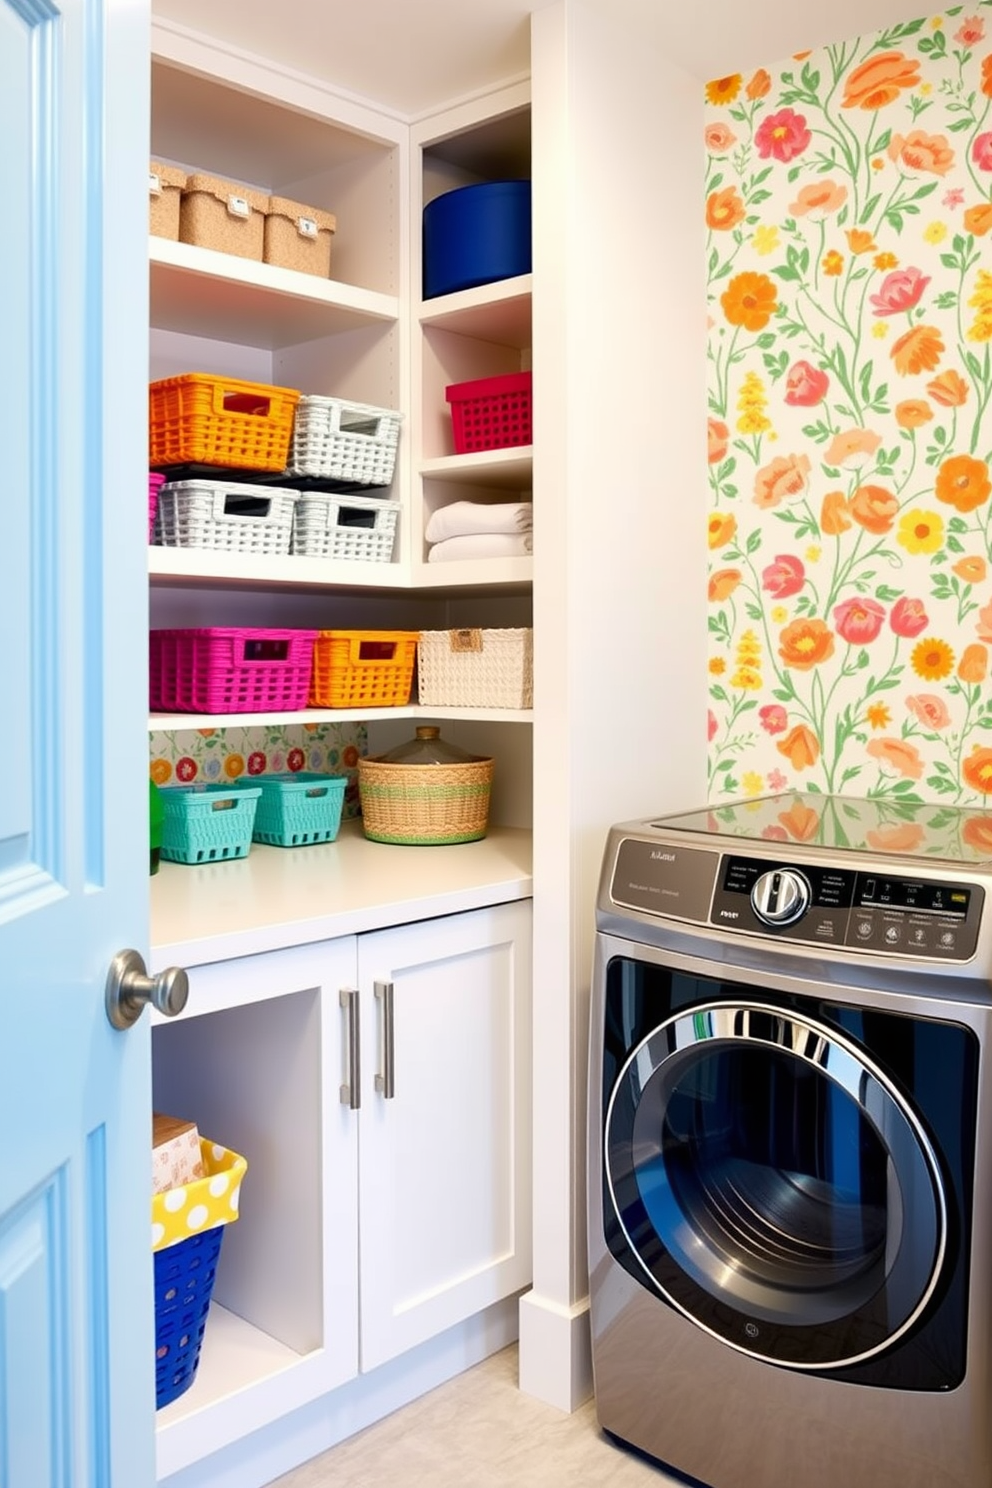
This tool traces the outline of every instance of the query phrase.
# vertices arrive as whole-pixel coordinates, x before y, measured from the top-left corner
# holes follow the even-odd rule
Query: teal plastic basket
[[[250,849],[256,809],[262,793],[258,787],[247,788],[233,783],[224,785],[204,784],[164,789],[160,794],[165,810],[160,857],[189,865],[246,857]]]
[[[252,783],[261,790],[252,830],[253,840],[270,845],[291,847],[330,842],[336,838],[340,824],[347,777],[305,772],[271,774],[254,777]]]

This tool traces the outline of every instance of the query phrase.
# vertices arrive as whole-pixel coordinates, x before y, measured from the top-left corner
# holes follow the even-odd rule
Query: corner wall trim
[[[531,1290],[521,1298],[519,1320],[519,1383],[521,1391],[568,1413],[575,1410],[592,1396],[593,1387],[588,1297],[567,1309]]]

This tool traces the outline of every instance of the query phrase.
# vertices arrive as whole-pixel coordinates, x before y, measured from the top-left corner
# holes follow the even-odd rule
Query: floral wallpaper
[[[150,734],[150,776],[159,786],[166,787],[198,781],[210,782],[269,773],[309,771],[350,776],[341,813],[347,818],[359,815],[357,764],[359,756],[367,753],[367,734],[363,725],[325,722],[308,724],[155,731]]]
[[[992,690],[987,683],[992,631],[992,483],[988,472],[992,445],[992,0],[981,0],[795,57],[780,66],[713,80],[706,88],[709,416],[709,764],[711,801],[790,789],[911,802],[981,805],[992,792]]]

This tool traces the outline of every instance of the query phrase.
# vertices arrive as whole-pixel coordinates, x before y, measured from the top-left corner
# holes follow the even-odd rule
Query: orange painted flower
[[[727,289],[721,297],[721,303],[728,323],[754,332],[763,330],[778,307],[776,287],[767,275],[751,271],[745,271],[731,278]]]
[[[866,710],[866,719],[870,726],[874,730],[885,727],[891,722],[890,709],[884,704],[876,703],[868,706]]]
[[[781,631],[779,653],[785,665],[800,670],[807,670],[831,657],[834,651],[834,636],[828,626],[820,619],[806,617],[795,620]]]
[[[150,776],[156,785],[163,786],[172,776],[172,765],[168,760],[162,757],[158,757],[151,762],[150,769]]]
[[[730,186],[709,194],[706,205],[706,225],[713,230],[724,231],[732,229],[745,219],[746,213],[745,204],[735,186]]]
[[[962,558],[952,566],[952,572],[965,582],[971,584],[984,583],[987,573],[987,564],[984,558],[976,555]]]
[[[870,830],[866,833],[866,841],[869,846],[880,852],[914,852],[919,848],[925,837],[925,830],[921,825],[913,823],[897,823]]]
[[[936,477],[935,492],[938,500],[952,506],[962,514],[976,509],[987,501],[992,490],[986,462],[964,455],[957,455],[946,459],[941,466]]]
[[[718,105],[731,103],[736,99],[741,87],[742,79],[740,74],[735,74],[713,80],[706,84],[705,91],[706,100],[711,104]]]
[[[786,497],[798,495],[805,489],[810,468],[809,458],[804,454],[776,458],[756,472],[754,487],[754,503],[764,510],[777,506]]]
[[[933,370],[939,363],[945,349],[944,341],[938,328],[921,325],[912,328],[894,343],[890,354],[899,375],[906,375]]]
[[[984,236],[992,227],[992,203],[982,203],[966,209],[963,220],[966,231],[975,236]]]
[[[801,842],[811,841],[817,833],[820,823],[820,816],[815,810],[798,800],[788,811],[779,814],[778,821],[791,839]]]
[[[772,81],[768,72],[763,68],[758,68],[753,75],[746,87],[746,95],[749,100],[754,101],[765,97],[771,90]]]
[[[710,577],[708,589],[708,597],[711,602],[721,602],[729,597],[741,581],[742,575],[741,571],[733,568],[716,570]]]
[[[928,402],[924,398],[900,401],[895,407],[894,411],[897,424],[900,428],[908,430],[919,428],[933,418],[933,412]]]
[[[737,526],[736,519],[732,514],[713,511],[708,520],[707,536],[709,549],[714,549],[724,546],[733,538]]]
[[[720,420],[710,417],[707,422],[707,451],[708,463],[712,464],[722,461],[727,452],[729,436],[729,430],[727,424]]]
[[[806,770],[816,764],[820,754],[819,741],[814,733],[805,725],[795,725],[776,745],[777,750],[787,758],[795,770]]]
[[[888,157],[902,167],[942,176],[952,168],[956,155],[945,135],[930,135],[921,130],[913,130],[906,136],[894,134],[887,149]]]
[[[836,277],[842,273],[844,264],[843,255],[836,250],[830,250],[824,257],[822,261],[822,266],[824,273],[828,276]]]
[[[934,402],[946,407],[956,407],[964,404],[968,395],[968,385],[959,373],[953,369],[948,369],[927,384],[927,391]]]
[[[357,765],[359,757],[359,752],[357,746],[353,744],[347,744],[342,751],[342,762],[346,768],[352,769]]]
[[[937,694],[922,693],[906,697],[907,708],[928,730],[938,731],[947,727],[952,720],[945,701]]]
[[[925,637],[914,647],[910,658],[912,667],[916,674],[925,680],[932,681],[942,680],[950,674],[954,665],[954,653],[951,647],[943,640],[933,637]]]
[[[823,534],[837,536],[850,529],[853,524],[849,512],[848,503],[842,491],[837,490],[827,493],[821,505],[820,526]]]
[[[836,435],[824,453],[824,462],[828,465],[834,466],[842,464],[856,455],[872,456],[881,443],[881,436],[870,430],[859,428],[852,428]]]
[[[730,150],[737,141],[737,136],[725,123],[719,122],[706,126],[704,133],[704,139],[707,150],[714,154],[723,154]]]
[[[992,600],[979,611],[979,618],[976,624],[976,632],[981,640],[992,643]]]
[[[879,252],[873,261],[875,267],[881,271],[885,271],[893,268],[897,266],[898,262],[897,256],[889,251]]]
[[[967,844],[983,857],[992,856],[992,815],[976,815],[966,819],[962,829],[962,838]]]
[[[245,762],[243,756],[237,753],[231,753],[226,756],[224,760],[224,772],[228,778],[235,779],[244,773],[245,767]]]
[[[205,738],[211,737],[215,734],[216,730],[212,728],[203,728],[196,731],[201,736]]]
[[[796,216],[815,214],[826,215],[840,210],[847,199],[848,193],[847,187],[830,179],[823,179],[802,187],[794,201],[789,204],[789,210]]]
[[[871,233],[864,230],[855,228],[845,231],[850,250],[853,255],[858,255],[869,252],[874,252],[877,246]]]
[[[978,747],[964,760],[962,770],[965,782],[973,788],[983,794],[992,793],[992,748]]]
[[[885,736],[869,741],[866,747],[869,754],[883,763],[888,765],[904,778],[917,780],[921,777],[923,770],[923,762],[918,751],[914,746],[899,738],[891,736]]]
[[[960,680],[970,684],[980,684],[985,681],[988,671],[988,652],[986,647],[977,643],[972,643],[965,647],[957,668],[957,675]]]
[[[982,66],[982,74],[981,91],[986,96],[992,98],[992,54],[990,54],[983,59]]]
[[[884,51],[876,54],[856,68],[846,80],[842,106],[848,108],[858,107],[870,111],[875,111],[897,99],[902,91],[914,88],[921,82],[918,62],[905,56],[901,51]]]
[[[892,526],[899,509],[898,499],[883,487],[872,484],[866,484],[857,488],[848,505],[852,519],[866,530],[875,534],[882,534],[888,532]]]

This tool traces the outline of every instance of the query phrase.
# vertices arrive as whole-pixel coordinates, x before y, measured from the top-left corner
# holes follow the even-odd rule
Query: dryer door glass
[[[938,1160],[917,1114],[863,1048],[833,1027],[799,1012],[756,1001],[731,1000],[698,1004],[666,1018],[632,1049],[615,1082],[606,1117],[605,1165],[610,1200],[632,1252],[652,1283],[680,1310],[748,1352],[797,1367],[820,1368],[868,1359],[912,1326],[926,1306],[940,1275],[947,1225]]]

